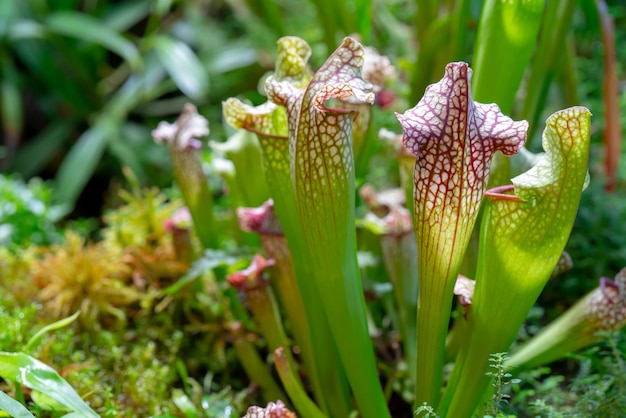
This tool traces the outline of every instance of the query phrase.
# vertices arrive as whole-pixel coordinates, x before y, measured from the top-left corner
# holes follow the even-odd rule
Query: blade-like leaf
[[[45,411],[67,412],[71,412],[71,409],[40,391],[32,390],[31,393],[31,398],[34,403],[40,408]]]
[[[17,401],[6,394],[0,390],[0,411],[4,411],[14,418],[36,418],[27,408]]]
[[[59,375],[55,370],[38,360],[23,353],[16,353],[0,352],[0,376],[5,379],[14,381],[24,385],[32,389],[40,391],[76,412],[87,418],[99,418],[99,416],[87,405],[70,385],[63,379]]]
[[[124,118],[141,102],[153,98],[159,84],[166,74],[159,65],[155,65],[157,58],[147,57],[147,64],[142,73],[131,76],[109,101],[91,128],[82,134],[78,141],[68,153],[57,173],[55,192],[55,201],[72,207],[84,187],[95,170],[110,140],[116,137]]]
[[[65,11],[52,14],[46,19],[47,29],[53,32],[81,40],[98,44],[118,54],[128,61],[134,68],[138,67],[140,58],[138,51],[134,44],[106,25],[101,21],[93,17],[83,13],[72,11]]]
[[[154,46],[160,61],[181,91],[193,100],[200,100],[204,98],[208,90],[209,82],[207,72],[193,51],[183,42],[167,36],[159,36],[154,39]]]
[[[540,117],[546,102],[550,85],[563,61],[564,45],[567,33],[570,29],[574,11],[581,2],[576,0],[564,0],[560,1],[547,1],[543,18],[542,29],[538,41],[534,47],[533,59],[530,66],[525,89],[526,94],[520,116],[529,121],[529,142],[531,143],[540,124]]]
[[[489,0],[484,3],[481,17],[474,54],[473,64],[475,75],[472,81],[472,89],[475,99],[487,103],[493,102],[498,104],[503,112],[507,113],[511,111],[516,92],[521,82],[526,68],[530,62],[532,54],[535,48],[545,1],[541,0],[515,0],[509,1]],[[506,71],[501,70],[506,67]]]
[[[29,178],[40,172],[59,151],[70,136],[71,132],[74,127],[74,122],[70,121],[63,121],[59,120],[51,123],[36,137],[29,138],[30,141],[21,146],[11,163],[10,170],[18,172],[25,178]]]
[[[107,27],[117,32],[120,32],[128,30],[143,19],[147,18],[150,12],[152,0],[136,0],[132,2],[122,2],[118,4],[111,4],[106,16],[102,20]]]
[[[94,125],[94,126],[81,135],[77,142],[68,153],[59,170],[55,182],[55,199],[58,203],[65,204],[72,206],[89,180],[101,158],[107,145],[109,140],[113,137],[120,123],[116,118],[108,117],[101,117]]]

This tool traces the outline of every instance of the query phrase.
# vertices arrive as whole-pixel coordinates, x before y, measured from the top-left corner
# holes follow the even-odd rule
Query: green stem
[[[343,36],[349,35],[358,31],[358,27],[354,16],[355,14],[348,7],[345,0],[336,0],[332,2],[334,14],[338,16],[340,23],[340,28],[342,37]]]
[[[251,173],[259,173],[263,171],[262,159],[262,155],[257,137],[255,134],[244,129],[240,129],[236,133],[229,137],[227,141],[222,143],[211,141],[210,145],[212,149],[221,151],[233,163],[235,170],[235,176],[231,179],[231,183],[238,192],[239,199],[238,206],[253,207],[259,206],[269,198],[269,190],[264,176],[252,175],[245,175]]]
[[[382,418],[390,416],[379,379],[371,340],[369,336],[365,303],[356,256],[355,203],[355,181],[354,158],[351,141],[352,123],[356,113],[333,109],[322,105],[333,97],[344,98],[352,95],[357,102],[370,103],[375,99],[369,84],[359,77],[364,53],[363,47],[351,38],[346,38],[315,75],[300,99],[286,92],[285,99],[290,120],[298,120],[297,125],[290,125],[290,157],[291,177],[295,191],[300,225],[309,255],[315,266],[314,279],[319,294],[323,295],[322,305],[326,314],[361,415],[365,418]],[[280,93],[272,96],[281,101]]]
[[[418,305],[416,326],[417,330],[417,355],[416,374],[417,382],[415,390],[415,399],[414,406],[418,407],[425,403],[436,408],[438,404],[443,381],[443,367],[445,355],[445,345],[452,300],[448,295],[452,294],[454,281],[449,278],[443,287],[433,280],[421,280],[418,298]],[[421,270],[420,277],[426,277]]]
[[[437,2],[433,2],[432,0],[415,0],[417,8],[415,16],[415,23],[414,27],[415,31],[415,38],[422,49],[422,47],[431,39],[426,35],[432,22],[437,18]]]
[[[218,244],[217,236],[215,232],[215,222],[213,213],[213,200],[209,189],[207,180],[202,169],[202,164],[197,150],[189,149],[179,149],[175,143],[170,146],[170,153],[172,161],[175,180],[181,191],[184,200],[189,209],[194,224],[194,228],[203,248],[217,248]]]
[[[560,73],[559,81],[562,87],[564,98],[564,103],[566,107],[574,106],[580,104],[578,88],[579,81],[577,76],[576,59],[576,40],[571,30],[568,35],[568,36],[564,53],[564,58]]]
[[[266,255],[276,261],[276,265],[273,271],[271,283],[276,290],[284,308],[288,320],[291,325],[295,340],[300,349],[303,364],[315,394],[325,409],[326,403],[324,398],[322,386],[315,363],[315,347],[312,340],[310,327],[305,311],[303,299],[299,290],[287,242],[283,235],[273,234],[263,234],[261,239]]]
[[[308,396],[306,392],[299,383],[299,379],[287,357],[283,348],[281,347],[274,350],[274,359],[279,376],[298,411],[304,418],[326,418],[326,416],[315,404]]]
[[[598,340],[595,330],[590,330],[584,319],[587,313],[587,308],[582,303],[578,303],[574,307],[558,317],[555,321],[526,343],[504,364],[509,371],[521,368],[528,369],[547,364],[562,357],[568,353],[574,352]]]
[[[489,385],[489,378],[485,374],[488,368],[490,355],[508,350],[525,318],[544,287],[560,257],[574,221],[581,192],[585,184],[589,134],[589,111],[583,108],[571,108],[554,114],[548,119],[544,137],[545,154],[542,160],[529,170],[513,179],[516,199],[508,199],[506,195],[492,196],[485,205],[481,224],[476,287],[468,321],[466,334],[439,410],[442,416],[470,417],[478,405]]]
[[[266,401],[287,400],[287,396],[280,387],[268,371],[267,366],[260,356],[256,349],[241,330],[241,323],[235,323],[231,327],[235,333],[233,343],[234,348],[240,363],[251,381],[260,386],[263,396]]]
[[[275,1],[271,0],[248,0],[246,2],[249,8],[256,14],[259,19],[263,21],[266,27],[274,32],[275,35],[279,36],[285,36],[287,32],[280,10]]]
[[[254,111],[232,98],[224,104],[225,119],[235,126],[257,133],[262,151],[265,177],[274,203],[274,209],[288,244],[294,271],[289,273],[292,278],[295,273],[295,281],[304,317],[293,321],[292,325],[302,336],[295,336],[302,345],[304,365],[316,399],[323,410],[333,417],[344,417],[349,415],[352,408],[348,384],[329,325],[314,279],[315,262],[310,259],[299,221],[295,195],[291,181],[289,147],[285,109],[281,107],[265,107],[263,112]],[[280,44],[287,47],[280,54],[289,54],[291,50],[290,44],[302,45],[301,41],[294,38],[284,38]],[[278,70],[284,66],[280,57],[277,62]],[[284,263],[278,266],[285,269]]]
[[[405,357],[412,382],[416,385],[416,330],[418,283],[417,262],[415,255],[417,251],[415,236],[412,231],[399,235],[384,235],[381,239],[383,259],[391,282],[393,284],[394,294],[400,318],[400,329]]]
[[[277,303],[272,290],[268,285],[262,285],[253,289],[245,290],[247,301],[255,319],[258,323],[262,334],[267,341],[270,349],[274,350],[280,347],[286,347],[285,355],[290,364],[291,369],[296,370],[296,364],[290,349],[290,345],[283,326],[279,312]],[[297,380],[300,385],[303,385],[298,376]]]
[[[366,44],[371,43],[372,14],[372,6],[373,0],[356,0],[357,22],[357,30],[362,38],[362,42]]]

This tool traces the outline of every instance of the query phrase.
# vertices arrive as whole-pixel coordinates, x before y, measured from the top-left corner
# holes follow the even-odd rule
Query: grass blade
[[[77,319],[80,314],[80,311],[78,311],[70,316],[55,322],[44,327],[40,330],[32,337],[30,339],[24,347],[24,351],[28,352],[32,347],[45,333],[59,329],[67,326]]]

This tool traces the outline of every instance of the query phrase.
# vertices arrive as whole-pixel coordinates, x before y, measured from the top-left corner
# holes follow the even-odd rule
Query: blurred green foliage
[[[50,186],[38,179],[33,179],[27,183],[14,176],[7,176],[0,174],[0,245],[16,247],[21,246],[50,244],[60,240],[60,228],[55,224],[64,214],[63,208],[52,204],[52,190]]]
[[[167,164],[167,156],[152,144],[148,129],[156,123],[153,118],[177,112],[185,101],[191,100],[205,104],[217,100],[224,87],[237,85],[246,79],[245,75],[231,75],[226,82],[220,75],[247,68],[258,74],[257,55],[247,42],[224,42],[237,37],[235,25],[213,23],[204,17],[213,13],[223,15],[225,5],[206,2],[130,1],[126,2],[38,1],[29,2],[7,1],[0,4],[0,56],[2,116],[5,139],[5,168],[29,176],[40,173],[56,176],[55,198],[57,202],[73,204],[93,174],[98,171],[109,177],[118,171],[120,165],[129,165],[144,182],[149,178],[165,181],[159,174]],[[209,96],[209,79],[218,74],[212,93],[218,96]]]
[[[96,214],[101,210],[102,194],[112,176],[119,176],[121,166],[130,166],[142,182],[163,186],[169,183],[170,164],[166,150],[153,145],[149,130],[161,119],[177,114],[185,102],[192,101],[209,120],[213,137],[221,141],[228,136],[222,125],[220,102],[234,95],[260,102],[256,80],[273,65],[272,51],[279,36],[294,35],[306,39],[313,47],[312,65],[315,69],[344,36],[357,33],[363,43],[371,45],[388,55],[402,73],[396,89],[398,104],[412,105],[421,95],[425,86],[439,78],[443,63],[455,60],[472,62],[483,0],[436,2],[431,0],[405,1],[324,0],[242,1],[177,0],[98,1],[64,0],[54,2],[7,0],[0,3],[0,115],[5,142],[0,149],[1,168],[21,174],[25,179],[35,175],[55,178],[54,201],[73,206],[81,196],[80,206],[89,208],[79,213]],[[577,40],[577,66],[580,102],[599,116],[602,108],[596,105],[601,89],[598,77],[601,50],[598,46],[598,24],[591,0],[586,0],[576,9],[574,31],[565,32]],[[548,114],[563,106],[561,97],[541,92],[553,105],[538,105],[538,110]],[[615,0],[608,2],[619,29],[625,13]],[[618,43],[623,41],[624,33],[618,31]],[[565,85],[565,98],[573,95]],[[616,49],[623,59],[623,47]]]

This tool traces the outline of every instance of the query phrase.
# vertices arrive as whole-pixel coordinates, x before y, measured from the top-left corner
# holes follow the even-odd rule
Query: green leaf
[[[14,418],[36,418],[27,408],[17,401],[6,394],[0,390],[0,412],[4,411]]]
[[[196,407],[187,395],[182,390],[178,389],[174,389],[172,392],[172,399],[174,403],[183,413],[186,418],[196,418],[200,416]]]
[[[33,390],[31,393],[31,397],[34,403],[38,406],[43,410],[47,411],[66,412],[71,411],[68,407],[62,404],[54,399],[39,391]]]
[[[106,108],[102,111],[92,127],[81,135],[77,142],[68,153],[57,173],[55,193],[56,201],[71,207],[94,172],[110,140],[117,137],[120,127],[130,111],[138,106],[142,101],[151,100],[163,78],[165,73],[159,65],[154,65],[149,56],[143,72],[132,75],[107,103]]]
[[[163,290],[163,293],[167,295],[172,295],[178,292],[186,285],[192,282],[206,274],[215,268],[221,266],[231,266],[241,261],[241,257],[233,256],[226,253],[220,250],[212,250],[208,249],[204,251],[203,257],[193,262],[191,267],[184,276],[179,279],[179,280]]]
[[[59,375],[55,370],[38,360],[24,353],[16,353],[0,352],[0,376],[5,379],[13,381],[26,386],[34,390],[40,391],[76,412],[87,418],[99,418],[99,416],[87,405],[70,385],[63,379]]]
[[[82,134],[67,155],[58,171],[55,183],[55,199],[58,203],[72,206],[91,177],[97,166],[105,150],[109,140],[114,137],[119,125],[117,118],[111,117],[101,117],[96,122],[93,127]]]
[[[64,42],[58,38],[55,43],[63,45],[63,47],[53,47],[49,34],[45,40],[27,39],[14,43],[13,49],[20,62],[24,64],[27,74],[34,77],[47,87],[52,95],[62,101],[75,114],[85,118],[93,112],[100,103],[93,88],[96,81],[92,69],[88,65],[91,60],[84,59],[89,55],[78,49],[67,47],[73,42]]]
[[[116,53],[124,58],[134,68],[138,68],[140,61],[139,53],[134,44],[103,23],[102,21],[83,13],[70,11],[52,13],[45,21],[48,29],[53,32],[80,40],[97,44],[102,46]]]
[[[112,141],[109,142],[109,147],[108,151],[124,166],[129,167],[134,174],[138,177],[140,183],[144,184],[147,182],[148,176],[145,170],[142,158],[142,154],[137,152],[136,143],[129,139],[133,132],[132,133],[133,127],[130,123],[126,123],[120,127],[120,133],[119,137],[114,137]]]
[[[155,37],[153,41],[153,45],[160,61],[181,91],[193,100],[202,100],[207,95],[209,84],[209,80],[206,70],[193,51],[185,43],[168,36],[163,35]]]
[[[274,357],[277,371],[284,386],[290,398],[301,415],[310,418],[325,418],[326,416],[310,398],[302,386],[299,376],[293,367],[293,365],[289,360],[289,353],[284,347],[280,347],[274,350]]]
[[[44,38],[46,34],[45,27],[39,23],[32,20],[17,18],[5,29],[9,38],[14,41],[25,39],[33,39]]]
[[[467,325],[466,339],[461,346],[452,376],[442,402],[441,416],[470,416],[488,386],[489,380],[485,374],[491,353],[506,351],[515,338],[522,323],[544,287],[561,255],[574,222],[581,194],[586,184],[589,152],[589,111],[583,107],[575,107],[557,112],[548,118],[543,137],[544,157],[531,169],[513,179],[515,196],[497,193],[489,194],[490,198],[486,206],[481,227],[476,287]]]
[[[542,111],[545,105],[550,85],[558,70],[562,65],[567,33],[569,32],[575,9],[582,2],[575,0],[564,0],[562,1],[548,1],[544,14],[541,32],[537,44],[532,46],[535,50],[529,71],[528,80],[526,84],[526,94],[522,109],[521,116],[530,122],[529,135],[531,143],[538,126]]]
[[[18,70],[11,64],[6,63],[2,69],[3,78],[0,82],[0,118],[2,120],[6,143],[12,146],[16,147],[22,132],[24,121],[22,96],[19,86],[18,75]]]
[[[35,175],[41,171],[57,153],[70,136],[72,130],[75,126],[73,121],[59,120],[51,123],[37,136],[30,138],[28,142],[20,146],[15,157],[12,161],[10,169],[19,173],[25,178],[29,178]]]
[[[109,8],[106,16],[103,17],[102,22],[109,28],[117,32],[120,32],[129,30],[136,24],[149,16],[152,0],[136,0],[131,2],[124,2],[117,4],[108,4]]]
[[[484,3],[474,52],[473,65],[475,73],[472,82],[472,93],[476,99],[484,103],[497,103],[504,113],[510,113],[514,102],[515,96],[536,45],[545,1],[541,0],[515,0],[509,1],[489,0]],[[501,70],[506,67],[506,71]]]
[[[44,327],[40,330],[32,337],[30,339],[24,347],[24,351],[28,352],[32,347],[45,333],[59,329],[67,326],[77,319],[80,314],[80,311],[78,311],[70,316],[55,322]]]

